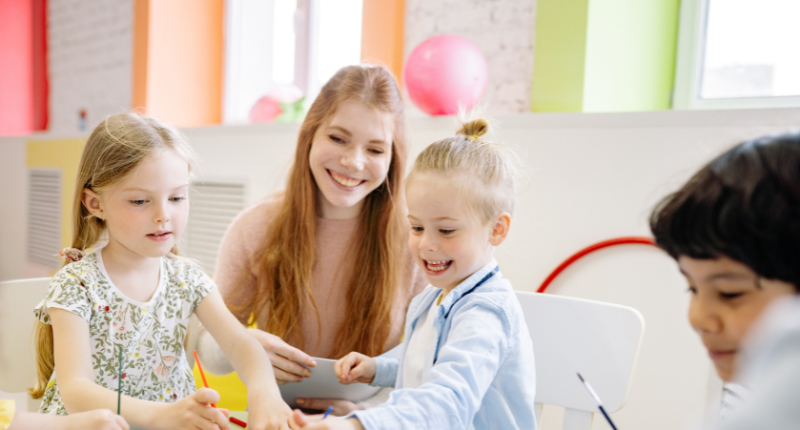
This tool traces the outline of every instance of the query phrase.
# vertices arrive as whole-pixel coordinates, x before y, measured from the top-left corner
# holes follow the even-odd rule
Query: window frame
[[[700,98],[700,90],[702,82],[702,71],[704,56],[709,0],[682,0],[681,5],[674,92],[673,97],[673,109],[737,109],[762,108],[800,107],[800,95],[794,96],[748,97],[709,99]]]

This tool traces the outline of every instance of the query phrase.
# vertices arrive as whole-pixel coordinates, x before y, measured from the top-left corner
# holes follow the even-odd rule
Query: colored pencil
[[[588,382],[582,377],[580,373],[577,373],[578,377],[587,389],[595,401],[599,409],[613,430],[617,430],[615,425],[605,410],[599,397]]]
[[[334,409],[333,406],[329,406],[324,414],[323,419],[327,418],[333,410]]]
[[[205,388],[209,388],[208,384],[205,377],[203,369],[196,351],[197,350],[193,351],[193,352],[198,368],[199,371]],[[211,406],[215,408],[216,408],[216,405],[212,403]]]
[[[208,384],[203,371],[201,363],[197,354],[196,350],[193,352],[201,377],[203,381],[204,387],[209,388]],[[228,420],[244,428],[248,427],[247,426],[246,422],[240,420],[234,417],[230,416]],[[216,405],[212,403],[211,406],[216,408]]]
[[[121,407],[121,393],[122,381],[122,377],[123,349],[121,345],[119,347],[119,362],[118,385],[118,401],[117,414],[120,415]]]
[[[236,424],[246,429],[247,425],[245,422],[238,419],[232,416],[228,418],[232,423]]]

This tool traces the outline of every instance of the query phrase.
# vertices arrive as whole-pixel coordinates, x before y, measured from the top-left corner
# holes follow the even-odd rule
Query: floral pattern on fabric
[[[116,391],[119,385],[119,346],[123,347],[122,393],[138,399],[162,402],[173,402],[195,392],[195,385],[192,370],[187,363],[183,346],[190,317],[202,300],[215,286],[212,280],[196,266],[182,261],[162,258],[160,282],[152,298],[145,303],[135,301],[123,295],[111,282],[104,269],[98,250],[78,262],[69,264],[57,272],[51,281],[46,298],[34,308],[34,313],[40,321],[50,325],[49,308],[61,308],[84,318],[89,324],[92,363],[96,383],[101,386]],[[59,393],[56,368],[47,386],[39,412],[48,414],[67,415]]]

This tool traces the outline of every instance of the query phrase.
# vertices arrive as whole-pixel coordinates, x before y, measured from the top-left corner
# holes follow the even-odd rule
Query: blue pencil
[[[577,374],[581,381],[587,389],[595,401],[599,409],[613,430],[617,430],[615,425],[605,410],[599,397],[594,391],[588,382],[582,377],[580,373]]]
[[[329,406],[324,414],[323,419],[327,418],[328,416],[333,410],[334,409],[333,406]]]

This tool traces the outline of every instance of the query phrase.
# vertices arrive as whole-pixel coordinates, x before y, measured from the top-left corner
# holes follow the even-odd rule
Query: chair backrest
[[[33,308],[45,297],[51,278],[35,278],[14,281],[0,282],[0,390],[10,393],[24,392],[33,385],[36,377],[36,364],[34,347],[31,335],[36,319],[33,313]]]
[[[578,372],[589,381],[603,402],[604,407],[609,414],[622,408],[630,385],[644,330],[644,319],[636,309],[624,306],[588,300],[538,293],[517,292],[533,343],[536,366],[536,395],[537,411],[541,410],[541,403],[565,407],[564,430],[590,430],[592,414],[598,410],[588,392],[577,377]]]

